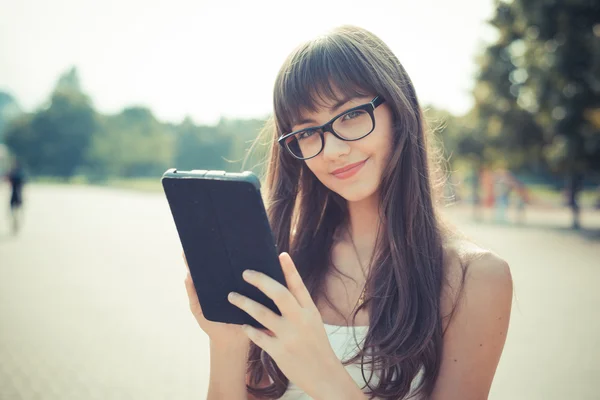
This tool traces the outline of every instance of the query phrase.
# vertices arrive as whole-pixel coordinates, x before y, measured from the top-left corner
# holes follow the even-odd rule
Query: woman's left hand
[[[310,396],[317,399],[351,398],[344,394],[351,390],[351,394],[361,393],[358,387],[350,377],[331,347],[319,312],[288,253],[282,253],[279,258],[287,284],[287,288],[268,276],[259,272],[246,270],[243,274],[244,280],[256,287],[275,302],[282,315],[278,315],[266,307],[246,297],[236,293],[229,294],[229,301],[260,322],[269,332],[245,325],[243,329],[251,341],[268,353],[288,379],[303,390]]]

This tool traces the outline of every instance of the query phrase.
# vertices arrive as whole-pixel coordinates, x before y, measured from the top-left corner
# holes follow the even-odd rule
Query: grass
[[[135,190],[149,192],[158,192],[162,191],[160,177],[142,178],[112,178],[106,181],[97,182],[91,181],[84,176],[75,176],[67,180],[55,177],[37,177],[31,181],[38,183],[60,185],[79,185],[100,186],[111,187]]]
[[[111,179],[104,185],[107,186],[122,188],[136,190],[150,192],[160,192],[163,190],[161,185],[160,178],[134,178],[130,179]]]

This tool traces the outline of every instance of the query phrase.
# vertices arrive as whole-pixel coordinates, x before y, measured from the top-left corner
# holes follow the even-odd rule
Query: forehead
[[[332,117],[338,113],[343,112],[346,104],[351,107],[363,102],[370,94],[363,90],[356,88],[344,91],[336,88],[324,94],[323,91],[316,91],[309,97],[310,101],[300,104],[294,109],[290,110],[290,121],[292,126],[308,123],[314,123],[323,118]]]

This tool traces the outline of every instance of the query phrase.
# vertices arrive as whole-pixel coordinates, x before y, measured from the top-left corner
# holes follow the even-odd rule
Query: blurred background
[[[0,4],[0,174],[5,177],[0,189],[0,399],[188,399],[205,397],[208,380],[208,341],[189,313],[183,282],[185,274],[178,237],[159,180],[166,168],[262,171],[265,144],[250,153],[249,149],[272,110],[272,88],[278,68],[296,45],[338,25],[355,24],[373,31],[392,48],[412,78],[447,173],[444,195],[446,216],[480,244],[497,252],[510,263],[515,283],[515,302],[505,349],[490,395],[490,399],[600,399],[600,64],[600,2],[593,0],[444,0],[359,2],[355,1],[197,1],[175,0],[157,5],[139,0],[103,1],[58,0],[54,2],[24,1]]]

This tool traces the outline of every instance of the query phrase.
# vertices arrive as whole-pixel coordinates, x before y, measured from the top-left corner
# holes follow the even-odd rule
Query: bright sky
[[[494,32],[483,22],[493,14],[493,0],[374,0],[370,1],[338,0],[277,0],[175,0],[151,2],[146,0],[22,0],[16,1],[0,0],[0,89],[11,93],[25,110],[32,111],[47,99],[59,75],[73,65],[78,68],[83,87],[101,112],[112,113],[131,105],[146,105],[162,120],[179,122],[188,114],[198,123],[213,123],[222,115],[232,117],[263,117],[271,112],[272,87],[278,70],[286,56],[300,43],[338,25],[353,24],[367,28],[382,38],[395,52],[413,80],[421,102],[445,108],[455,113],[465,113],[472,105],[470,93],[476,68],[475,57],[484,41],[489,41]]]

